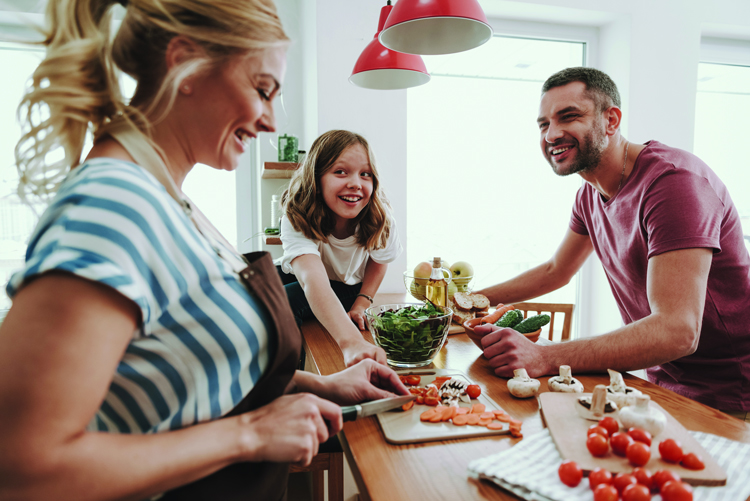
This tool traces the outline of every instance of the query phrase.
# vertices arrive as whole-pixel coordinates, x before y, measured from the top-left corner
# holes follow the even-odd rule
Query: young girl
[[[358,134],[342,130],[334,130],[325,133],[315,140],[303,164],[293,177],[289,188],[282,198],[285,211],[281,224],[281,237],[284,255],[276,262],[298,324],[314,315],[331,334],[341,348],[347,367],[364,358],[371,358],[381,363],[387,363],[384,351],[365,341],[358,329],[366,329],[364,310],[370,306],[386,272],[387,265],[399,256],[402,249],[388,204],[380,187],[374,158],[366,140]]]

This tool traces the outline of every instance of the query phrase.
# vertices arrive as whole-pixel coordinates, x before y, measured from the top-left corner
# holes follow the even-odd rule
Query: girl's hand
[[[329,437],[342,429],[343,423],[341,409],[338,405],[308,393],[281,396],[269,404],[258,409],[238,416],[240,431],[240,461],[256,461],[287,462],[303,466],[308,466],[318,451],[319,444],[327,441]]]
[[[341,341],[340,348],[342,352],[346,366],[350,367],[363,360],[368,359],[373,359],[378,363],[387,366],[387,360],[385,352],[382,348],[378,347],[373,344],[368,342],[359,335],[359,339]]]
[[[362,360],[362,361],[340,372],[322,378],[323,382],[319,395],[341,405],[350,405],[367,401],[409,394],[409,390],[405,387],[393,370],[372,360]]]
[[[355,303],[352,307],[348,314],[351,319],[356,326],[361,330],[366,330],[365,311],[366,307],[363,307]],[[369,301],[367,304],[369,305]]]

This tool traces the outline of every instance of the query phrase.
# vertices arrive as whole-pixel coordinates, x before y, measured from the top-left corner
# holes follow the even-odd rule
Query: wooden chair
[[[321,452],[314,457],[310,465],[306,467],[292,465],[290,468],[290,473],[303,472],[312,472],[312,501],[324,501],[324,471],[328,470],[328,501],[343,501],[344,497],[344,475],[343,452]]]
[[[572,316],[575,304],[536,303],[524,302],[520,303],[514,303],[515,308],[524,311],[524,318],[528,317],[530,312],[537,314],[546,313],[550,315],[551,319],[548,325],[548,339],[552,341],[554,331],[555,319],[556,313],[563,313],[564,315],[562,331],[560,341],[566,341],[570,339],[571,333]]]

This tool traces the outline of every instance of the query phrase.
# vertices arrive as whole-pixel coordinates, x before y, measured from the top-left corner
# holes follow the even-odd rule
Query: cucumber
[[[522,333],[530,333],[535,331],[546,325],[550,322],[550,316],[546,314],[541,314],[529,317],[517,324],[514,328],[517,332]]]
[[[494,324],[500,327],[513,327],[519,323],[523,320],[523,312],[520,310],[511,310],[502,315],[503,316]]]

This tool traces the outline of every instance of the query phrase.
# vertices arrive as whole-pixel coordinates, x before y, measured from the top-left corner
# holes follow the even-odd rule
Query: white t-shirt
[[[394,219],[388,214],[391,225],[390,233],[385,248],[370,252],[356,242],[356,235],[342,240],[329,235],[327,243],[307,238],[302,232],[296,231],[287,217],[282,216],[280,233],[284,255],[275,262],[282,267],[282,271],[288,274],[294,274],[291,263],[294,259],[302,255],[311,254],[319,256],[326,270],[329,279],[339,281],[349,285],[355,285],[362,282],[368,258],[371,257],[376,263],[385,264],[392,262],[400,255],[403,249],[399,239]]]

